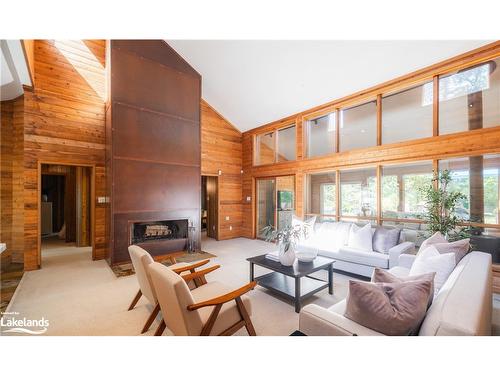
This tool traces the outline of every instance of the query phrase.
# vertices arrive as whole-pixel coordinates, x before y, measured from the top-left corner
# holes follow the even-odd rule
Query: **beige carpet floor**
[[[127,312],[127,307],[138,289],[135,275],[117,278],[105,261],[91,261],[91,248],[79,248],[62,245],[43,250],[42,269],[34,271],[26,272],[7,310],[18,313],[18,318],[37,319],[44,318],[49,320],[48,335],[138,335],[152,308],[142,298],[135,309]],[[210,262],[221,264],[221,268],[208,275],[207,280],[218,280],[238,287],[248,282],[249,272],[248,257],[265,253],[273,246],[262,241],[239,238],[220,242],[209,239],[205,240],[202,245],[203,250],[216,255]],[[258,287],[249,293],[253,303],[252,319],[258,335],[288,335],[298,328],[298,317],[291,303],[277,298],[262,288]],[[329,295],[326,289],[309,299],[306,303],[315,303],[327,307],[344,298],[346,294],[349,277],[339,274],[334,274],[334,295]],[[497,295],[494,301],[495,306],[494,323],[500,326],[500,299]],[[159,321],[157,321],[145,335],[152,335]],[[256,267],[256,276],[267,272]],[[245,336],[246,332],[242,329],[237,333]],[[326,272],[318,276],[326,277]]]

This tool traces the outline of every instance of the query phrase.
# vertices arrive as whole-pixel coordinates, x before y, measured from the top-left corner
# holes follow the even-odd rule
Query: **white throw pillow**
[[[363,227],[359,227],[355,224],[351,225],[350,230],[348,242],[348,247],[355,249],[366,251],[373,251],[372,244],[372,237],[373,235],[370,222]]]
[[[306,227],[307,236],[306,238],[311,236],[314,232],[315,223],[318,216],[314,216],[309,218],[305,220],[302,220],[298,217],[294,215],[292,217],[292,227],[299,226],[302,228]],[[301,238],[304,239],[304,235],[301,235]]]
[[[434,245],[430,245],[418,254],[410,269],[409,276],[423,275],[428,273],[435,272],[434,285],[434,295],[436,295],[444,284],[455,267],[455,253],[448,253],[442,254],[436,249]]]

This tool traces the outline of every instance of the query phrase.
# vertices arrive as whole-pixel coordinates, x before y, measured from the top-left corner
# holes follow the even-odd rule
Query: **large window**
[[[340,212],[341,216],[373,217],[377,216],[376,184],[376,168],[368,168],[366,169],[361,169],[342,171],[340,173]]]
[[[283,161],[288,161],[296,159],[296,126],[290,126],[290,127],[278,130],[278,145],[277,158],[278,162]]]
[[[256,136],[256,143],[255,164],[258,165],[270,164],[275,162],[275,132],[263,134]]]
[[[433,113],[432,96],[429,102],[427,96],[429,88],[432,95],[432,82],[429,83],[412,88],[396,93],[387,95],[382,98],[382,143],[387,144],[433,136]]]
[[[340,113],[340,151],[346,151],[354,149],[375,146],[377,143],[377,114],[376,101],[373,101],[343,110]]]
[[[500,155],[481,155],[475,156],[442,160],[439,163],[440,170],[449,169],[452,173],[452,182],[449,187],[451,191],[458,191],[463,193],[467,198],[458,208],[456,213],[462,220],[480,223],[491,224],[500,224],[499,207],[499,197]]]
[[[500,126],[500,66],[500,58],[493,60],[471,67],[462,70],[450,75],[440,77],[439,82],[439,134],[447,134],[476,129]]]
[[[271,164],[277,162],[296,160],[296,129],[295,125],[290,125],[292,126],[285,127],[272,132],[257,135],[256,139],[254,157],[254,165],[260,165]]]
[[[332,183],[324,183],[320,185],[320,213],[323,215],[336,215],[336,185]]]
[[[336,174],[334,170],[333,172],[310,174],[307,177],[307,185],[306,212],[307,214],[325,216],[331,217],[337,215],[336,208]]]
[[[382,201],[382,217],[387,218],[414,219],[420,219],[425,212],[425,198],[422,190],[427,187],[432,183],[433,173],[433,166],[431,161],[408,164],[384,166],[382,169],[382,178],[381,185],[382,191],[381,195]]]
[[[306,122],[307,156],[310,157],[325,155],[336,151],[336,113],[330,113],[314,119],[309,120]]]

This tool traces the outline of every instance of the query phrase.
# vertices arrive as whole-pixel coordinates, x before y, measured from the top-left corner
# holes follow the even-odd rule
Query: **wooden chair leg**
[[[239,311],[241,315],[241,316],[245,322],[245,326],[249,335],[252,336],[256,336],[256,333],[252,323],[249,315],[241,299],[241,297],[237,297],[235,300]]]
[[[198,278],[193,279],[193,281],[195,285],[196,288],[201,286],[207,284],[207,282],[204,274]],[[192,269],[191,271],[190,269],[190,273],[195,273],[196,271]]]
[[[137,303],[141,297],[142,295],[142,294],[141,290],[139,290],[133,300],[128,309],[129,311],[134,308]]]
[[[222,306],[222,304],[217,304],[214,308],[208,320],[203,327],[201,334],[201,336],[209,336],[212,329],[214,325]]]
[[[160,324],[155,332],[154,336],[161,336],[164,331],[166,327],[165,320],[164,322],[163,318]]]
[[[147,331],[150,327],[154,320],[158,314],[160,310],[160,307],[158,303],[157,303],[151,314],[145,324],[141,332],[141,334]]]

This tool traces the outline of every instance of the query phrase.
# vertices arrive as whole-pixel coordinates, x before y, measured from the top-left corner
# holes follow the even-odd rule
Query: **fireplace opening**
[[[188,237],[188,219],[181,219],[179,220],[164,220],[158,221],[138,222],[132,223],[130,232],[131,236],[130,244],[142,244],[151,242],[177,240],[181,239],[185,241]]]

